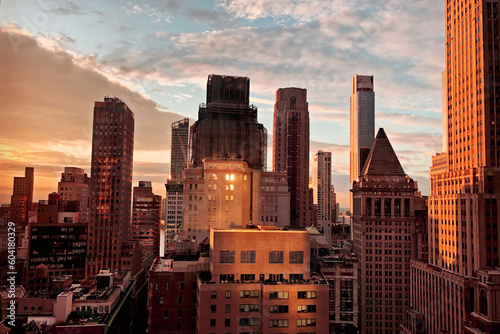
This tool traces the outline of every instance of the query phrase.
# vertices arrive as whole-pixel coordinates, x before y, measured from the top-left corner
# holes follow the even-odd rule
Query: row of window
[[[256,257],[256,251],[241,251],[240,256],[240,263],[255,263]],[[231,263],[235,263],[235,251],[220,251],[220,263],[223,264]],[[269,263],[273,263],[277,264],[284,263],[284,251],[269,251]],[[299,264],[303,263],[304,259],[303,251],[289,251],[289,263],[294,264]]]
[[[259,290],[240,290],[239,297],[242,298],[259,298]],[[316,291],[297,291],[297,299],[316,299]],[[278,292],[269,292],[269,299],[289,299],[289,291],[280,291]],[[217,299],[217,291],[211,291],[211,299]],[[226,299],[231,297],[231,291],[226,289],[225,294]]]
[[[289,327],[289,319],[269,319],[269,328],[280,327]],[[239,326],[259,326],[259,318],[239,318]],[[316,319],[297,319],[297,327],[307,327],[311,326],[312,327],[316,326]],[[216,327],[217,325],[216,319],[210,319],[210,327]],[[225,327],[230,327],[231,323],[231,319],[225,319],[224,323]]]
[[[259,312],[260,308],[259,304],[239,304],[239,312]],[[269,313],[289,313],[289,305],[270,305],[269,308]],[[297,313],[316,313],[316,305],[297,305]],[[217,313],[217,305],[210,305],[210,313]],[[231,305],[227,304],[225,307],[225,313],[231,313]]]

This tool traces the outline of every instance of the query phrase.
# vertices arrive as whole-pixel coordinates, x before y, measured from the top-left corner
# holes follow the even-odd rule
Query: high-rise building
[[[117,98],[104,97],[104,101],[96,101],[94,109],[91,166],[91,195],[87,260],[87,276],[95,277],[101,268],[116,269],[127,269],[127,265],[121,263],[122,249],[124,242],[131,238],[131,218],[132,177],[134,134],[134,114],[125,103]]]
[[[500,190],[500,115],[498,107],[500,100],[500,61],[498,57],[500,20],[499,16],[500,0],[465,0],[461,1],[446,1],[446,112],[447,152],[433,156],[430,176],[431,180],[428,227],[429,249],[429,261],[413,261],[412,266],[412,308],[409,313],[411,319],[406,325],[406,330],[411,332],[416,325],[422,326],[424,332],[473,333],[500,333],[500,320],[498,298],[500,287],[499,253],[498,205]]]
[[[25,177],[14,177],[13,188],[13,193],[11,197],[11,213],[10,218],[14,223],[19,224],[26,226],[28,223],[29,212],[31,209],[33,198],[34,174],[34,167],[25,167]]]
[[[149,256],[153,254],[158,257],[160,245],[161,206],[161,196],[154,194],[152,188],[150,181],[139,181],[138,187],[133,187],[132,228],[132,237],[134,240],[138,240],[141,247],[143,256]]]
[[[311,221],[311,214],[312,210],[311,205],[309,187],[309,115],[307,97],[307,90],[298,88],[280,88],[276,93],[276,101],[274,109],[273,132],[273,170],[276,172],[287,172],[288,184],[290,195],[290,215],[291,225],[302,226],[308,226]]]
[[[363,168],[369,149],[373,144],[375,132],[375,98],[373,76],[356,75],[352,78],[351,87],[350,110],[350,184],[357,180],[362,168]]]
[[[324,152],[320,150],[313,156],[312,177],[313,199],[317,209],[318,229],[324,233],[328,244],[331,244],[331,215],[332,211],[331,192],[331,152]]]
[[[191,163],[193,167],[203,166],[203,159],[241,159],[246,160],[250,169],[266,170],[267,142],[267,131],[263,125],[257,122],[257,107],[249,104],[250,79],[246,77],[239,77],[215,75],[209,75],[207,85],[207,96],[206,103],[199,105],[198,120],[191,126],[190,141]]]
[[[410,303],[410,260],[415,254],[415,247],[412,243],[416,227],[416,211],[421,212],[426,210],[421,207],[423,202],[416,182],[406,175],[383,129],[380,129],[372,146],[366,163],[357,180],[353,182],[352,194],[353,198],[353,249],[359,259],[361,290],[360,321],[362,333],[396,333]]]
[[[85,170],[75,167],[65,167],[65,171],[61,175],[61,180],[58,184],[58,192],[60,195],[60,200],[64,202],[69,201],[78,201],[78,207],[79,217],[78,222],[83,223],[88,221],[89,194],[90,195],[89,189],[90,179],[84,171]]]
[[[167,241],[172,238],[176,235],[182,230],[183,212],[183,181],[170,181],[165,185],[166,189],[165,212],[165,237]]]
[[[185,119],[172,123],[171,128],[171,145],[170,172],[170,176],[169,180],[176,180],[174,181],[182,180],[182,173],[184,169],[188,167],[188,161],[189,119],[185,117]]]
[[[337,222],[338,208],[337,197],[334,186],[333,184],[331,187],[330,193],[331,199],[331,221],[332,223],[336,223]]]

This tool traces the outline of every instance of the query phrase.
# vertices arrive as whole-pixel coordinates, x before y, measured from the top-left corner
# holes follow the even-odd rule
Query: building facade
[[[207,96],[206,103],[199,105],[198,119],[191,128],[190,141],[191,163],[192,167],[199,167],[203,165],[203,159],[242,159],[247,161],[249,168],[259,170],[266,170],[267,144],[267,131],[264,126],[257,121],[257,107],[249,104],[250,79],[246,77],[239,77],[215,75],[209,75],[207,83]]]
[[[416,182],[406,175],[383,129],[380,129],[372,146],[366,163],[357,181],[353,183],[352,195],[353,199],[353,249],[359,259],[361,288],[360,323],[362,333],[396,333],[406,313],[406,307],[410,305],[410,261],[413,255],[412,237],[415,233],[415,210],[422,211],[420,194]]]
[[[368,149],[372,146],[375,135],[375,97],[373,76],[355,75],[351,81],[350,114],[350,184],[357,180],[366,160]]]
[[[182,180],[182,173],[185,168],[187,168],[189,159],[188,155],[189,141],[189,119],[185,117],[185,119],[172,123],[171,128],[171,147],[170,170],[170,175],[169,180],[177,181]]]
[[[117,269],[121,268],[121,258],[123,242],[131,238],[131,210],[134,131],[134,114],[125,103],[117,98],[104,97],[104,101],[96,101],[94,109],[91,166],[91,196],[87,259],[87,276],[95,277],[101,268]]]
[[[183,181],[170,181],[165,185],[166,189],[165,212],[165,237],[166,241],[170,240],[182,230],[183,212]]]
[[[133,189],[132,226],[132,237],[134,240],[138,240],[144,256],[148,256],[152,254],[159,255],[160,241],[161,207],[161,196],[154,194],[152,188],[150,181],[139,181],[139,185]]]
[[[498,104],[500,100],[500,78],[498,52],[500,23],[498,19],[500,2],[466,0],[462,2],[446,1],[446,72],[443,76],[446,81],[446,153],[435,155],[431,169],[431,190],[429,201],[428,237],[429,243],[428,261],[413,261],[412,266],[414,277],[412,284],[412,307],[409,311],[414,323],[420,323],[425,332],[474,333],[494,333],[500,331],[500,320],[498,296],[500,288],[499,275],[500,242],[498,226],[498,205],[500,189],[500,134]],[[404,330],[415,332],[410,322]]]
[[[328,244],[331,244],[332,196],[331,191],[331,152],[324,152],[320,150],[313,156],[312,177],[312,183],[314,203],[317,210],[318,229],[324,233]]]
[[[60,200],[64,202],[67,201],[78,201],[79,223],[83,223],[88,222],[89,209],[88,211],[90,193],[89,189],[90,179],[84,171],[85,170],[75,167],[65,167],[65,171],[61,175],[61,180],[58,184],[58,192],[61,196]]]
[[[273,228],[262,229],[211,230],[210,245],[210,275],[206,277],[199,277],[198,284],[197,332],[212,333],[306,333],[328,333],[328,286],[323,278],[318,279],[310,274],[309,251],[309,231],[284,231]]]
[[[13,193],[11,197],[11,211],[10,218],[14,223],[19,224],[26,226],[28,223],[29,212],[33,201],[34,171],[34,167],[25,167],[25,177],[14,177],[13,188]]]
[[[307,90],[299,88],[281,88],[276,93],[276,102],[274,108],[273,131],[273,171],[278,172],[286,172],[290,196],[290,224],[298,226],[310,226],[312,210],[312,199],[310,198],[309,185],[309,115],[307,97]]]

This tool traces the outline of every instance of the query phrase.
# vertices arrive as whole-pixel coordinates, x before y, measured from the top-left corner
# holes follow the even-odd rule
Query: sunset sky
[[[376,102],[376,128],[384,128],[407,174],[418,181],[423,194],[429,194],[429,168],[432,155],[441,151],[441,72],[444,68],[444,2],[432,0],[409,1],[395,0],[294,0],[167,0],[131,2],[119,1],[2,0],[0,8],[0,203],[9,203],[14,176],[23,176],[25,166],[35,167],[35,200],[46,199],[48,193],[56,190],[58,180],[65,166],[77,166],[89,171],[93,104],[105,96],[117,96],[127,103],[135,115],[134,185],[140,180],[152,180],[155,193],[164,196],[169,167],[171,123],[186,117],[196,120],[199,103],[205,102],[206,83],[209,73],[250,77],[250,102],[258,107],[258,119],[267,129],[272,143],[272,117],[276,89],[286,87],[307,88],[311,129],[311,155],[318,150],[331,151],[333,180],[342,207],[349,206],[349,112],[350,80],[354,74],[374,75]],[[270,156],[267,168],[272,169]]]

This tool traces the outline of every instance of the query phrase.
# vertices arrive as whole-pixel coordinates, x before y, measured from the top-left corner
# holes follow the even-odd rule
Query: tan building
[[[273,132],[273,171],[278,172],[286,172],[290,196],[290,224],[298,226],[310,226],[312,218],[312,198],[310,198],[309,185],[309,115],[307,97],[307,90],[299,88],[280,88],[276,93],[276,101],[274,109]]]
[[[412,237],[415,233],[416,225],[415,210],[422,211],[421,205],[422,201],[416,182],[406,175],[383,129],[380,128],[358,180],[353,183],[352,195],[353,199],[353,249],[358,258],[360,267],[361,295],[360,316],[361,332],[367,334],[376,333],[397,332],[410,302],[410,261],[413,255]]]
[[[83,169],[75,167],[65,167],[64,171],[61,175],[61,180],[58,184],[58,193],[61,195],[60,200],[64,202],[69,201],[78,201],[78,223],[83,223],[88,222],[89,206],[89,199],[90,193],[89,189],[90,179],[84,171]]]
[[[498,205],[500,190],[500,114],[497,107],[500,102],[500,76],[498,54],[500,21],[498,20],[500,0],[446,1],[446,71],[443,77],[446,82],[443,90],[446,94],[445,102],[446,142],[445,153],[433,157],[430,176],[431,184],[428,215],[429,261],[413,261],[412,270],[415,276],[412,281],[412,308],[408,311],[411,319],[403,330],[416,333],[412,324],[420,322],[425,333],[500,333],[499,275],[500,237],[498,226]]]
[[[261,229],[239,229],[227,230],[211,229],[210,246],[210,277],[200,278],[198,282],[198,292],[197,327],[199,333],[275,333],[279,332],[296,333],[328,333],[328,286],[324,280],[311,276],[309,258],[309,231],[285,231],[270,227]]]
[[[331,181],[331,152],[324,152],[320,150],[313,156],[312,177],[312,184],[314,204],[317,210],[317,222],[318,229],[324,233],[328,244],[331,245],[332,196]]]
[[[139,241],[143,256],[155,255],[153,258],[159,255],[160,239],[161,209],[161,196],[153,194],[151,183],[150,181],[139,181],[139,186],[133,188],[132,227],[132,239]]]
[[[286,181],[286,174],[282,173],[262,172],[250,169],[245,161],[238,159],[216,160],[204,159],[202,167],[185,169],[183,211],[183,231],[182,236],[190,239],[194,238],[200,242],[209,237],[210,228],[241,228],[250,223],[259,224],[284,226],[289,224],[289,197],[288,189]]]

